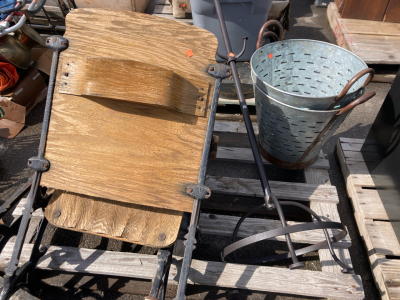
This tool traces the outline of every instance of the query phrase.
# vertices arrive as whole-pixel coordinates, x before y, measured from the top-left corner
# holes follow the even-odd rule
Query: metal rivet
[[[68,42],[64,41],[60,43],[64,46],[68,45],[67,44],[67,43]]]
[[[188,193],[192,193],[193,191],[193,189],[192,188],[188,188],[187,191]]]
[[[160,233],[162,234],[159,234],[158,238],[160,241],[164,241],[166,238],[166,237],[165,233]]]
[[[214,67],[210,67],[209,70],[209,71],[213,72],[214,71]]]
[[[53,213],[53,217],[56,218],[60,217],[61,213],[61,211],[56,211]]]
[[[43,164],[43,168],[48,168],[48,164]]]

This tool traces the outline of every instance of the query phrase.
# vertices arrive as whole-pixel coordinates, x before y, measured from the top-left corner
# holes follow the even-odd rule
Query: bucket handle
[[[279,21],[275,20],[269,20],[262,26],[259,32],[258,39],[256,45],[256,50],[260,48],[263,40],[266,36],[271,37],[276,41],[274,42],[283,40],[284,36],[284,30],[282,25]],[[269,31],[264,32],[269,26],[273,26],[274,25],[278,26],[279,32],[279,36],[274,33],[274,32],[269,30]]]
[[[360,90],[369,84],[373,77],[374,77],[375,71],[373,68],[368,68],[363,70],[358,73],[351,79],[349,81],[345,86],[342,91],[334,101],[328,109],[329,110],[333,109],[336,105],[346,94],[353,85],[356,82],[362,77],[366,74],[370,73],[369,74],[369,75],[362,87],[358,88]]]
[[[364,103],[372,98],[376,95],[376,92],[374,91],[370,91],[364,94],[364,95],[353,101],[339,111],[336,115],[337,116],[338,116],[346,112],[363,103]]]
[[[311,151],[317,144],[325,135],[327,131],[331,128],[332,124],[336,121],[339,116],[344,113],[367,101],[376,95],[376,91],[369,91],[343,108],[336,114],[319,134],[317,137],[300,158],[297,163],[300,163],[304,161]]]

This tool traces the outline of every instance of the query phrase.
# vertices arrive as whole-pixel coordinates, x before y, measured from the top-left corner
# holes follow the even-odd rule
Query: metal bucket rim
[[[270,45],[277,43],[282,43],[294,41],[302,41],[319,43],[328,45],[334,47],[351,55],[358,59],[365,66],[365,70],[369,66],[359,57],[350,51],[346,49],[340,47],[340,46],[325,42],[321,41],[314,40],[308,39],[287,39],[289,40],[278,41],[273,43],[267,44],[261,47],[254,52],[250,60],[251,73],[252,71],[260,81],[261,80],[267,87],[274,90],[280,93],[291,96],[296,97],[307,99],[324,99],[332,97],[336,97],[340,94],[335,94],[327,96],[322,97],[312,96],[306,96],[292,93],[281,90],[274,87],[268,83],[264,81],[258,76],[256,72],[253,71],[253,59],[256,53],[257,53]],[[351,91],[351,93],[350,90],[345,94],[347,95],[355,92],[356,91]],[[257,83],[252,80],[255,85]]]
[[[303,109],[289,105],[278,100],[266,94],[263,90],[258,87],[258,85],[254,84],[261,93],[268,98],[280,104],[289,108],[297,110],[303,112],[320,113],[324,113],[329,114],[338,113],[343,108],[328,110],[319,110]],[[256,100],[257,102],[257,99]]]

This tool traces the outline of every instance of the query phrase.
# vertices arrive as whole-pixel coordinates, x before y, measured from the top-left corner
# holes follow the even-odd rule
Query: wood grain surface
[[[183,214],[182,212],[144,206],[91,197],[63,191],[57,190],[53,195],[45,211],[45,215],[49,222],[55,226],[71,230],[99,235],[109,238],[117,239],[133,243],[159,248],[166,247],[174,243],[177,237]],[[160,235],[166,236],[160,239]]]
[[[321,298],[344,299],[365,299],[363,288],[359,288],[360,276],[354,275],[303,270],[291,270],[287,268],[281,268],[207,261],[202,261],[193,259],[190,268],[188,278],[188,284],[195,284],[220,287],[261,291]],[[47,252],[38,262],[37,269],[44,270],[50,270],[83,274],[95,274],[119,277],[138,278],[149,280],[153,280],[156,273],[158,259],[156,255],[109,251],[94,249],[68,247],[50,246]],[[180,273],[182,257],[174,257],[168,278],[169,282],[178,282]],[[13,242],[8,242],[0,254],[0,271],[4,269],[11,256],[14,244]],[[32,244],[25,244],[21,254],[20,265],[28,261],[32,250]]]
[[[363,156],[359,154],[357,160],[352,159],[357,155],[349,155],[349,152],[359,153],[364,143],[364,139],[358,139],[340,138],[336,147],[336,151],[342,172],[346,182],[347,193],[351,201],[354,210],[354,214],[360,234],[365,245],[374,279],[379,292],[383,300],[396,299],[400,299],[400,290],[398,285],[400,270],[400,261],[398,257],[400,254],[400,245],[392,226],[388,219],[384,206],[378,192],[375,188],[373,181],[366,165],[362,158]],[[368,145],[364,146],[368,151]]]
[[[43,174],[41,184],[58,189],[105,199],[188,212],[192,211],[193,199],[186,194],[187,185],[196,183],[202,155],[208,119],[208,109],[205,118],[184,114],[176,111],[149,105],[92,97],[61,94],[58,89],[62,74],[62,64],[58,70],[45,157],[51,162],[50,171]],[[217,47],[217,39],[208,31],[186,24],[139,13],[118,11],[90,9],[76,9],[67,15],[66,22],[67,29],[64,36],[69,40],[69,48],[61,53],[61,60],[77,60],[81,57],[106,57],[139,61],[171,69],[177,74],[189,80],[206,77],[212,92],[215,79],[207,74],[209,64],[215,63],[215,54]],[[209,108],[211,92],[204,101]],[[186,56],[186,50],[193,50],[193,57]]]
[[[179,111],[185,113],[204,117],[206,109],[205,100],[209,93],[210,84],[208,78],[204,76],[190,81],[179,75],[175,74],[174,70],[159,66],[133,60],[119,59],[103,57],[99,58],[86,57],[75,60],[65,60],[62,64],[62,72],[59,92],[67,94],[99,97],[161,106]]]
[[[333,2],[328,5],[327,16],[338,45],[354,53],[368,64],[400,64],[400,53],[398,50],[400,46],[399,24],[386,22],[340,18],[336,5]],[[363,4],[362,7],[365,8],[369,6]],[[371,9],[374,6],[370,5]]]

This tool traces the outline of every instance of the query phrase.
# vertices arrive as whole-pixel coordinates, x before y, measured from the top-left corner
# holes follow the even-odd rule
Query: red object
[[[193,52],[190,48],[190,50],[188,50],[185,52],[187,57],[192,57],[193,56]]]
[[[274,56],[273,55],[271,52],[268,56],[269,60],[270,59]]]
[[[0,62],[0,91],[3,91],[14,86],[17,82],[19,78],[19,76],[17,72],[15,67],[8,63]]]

